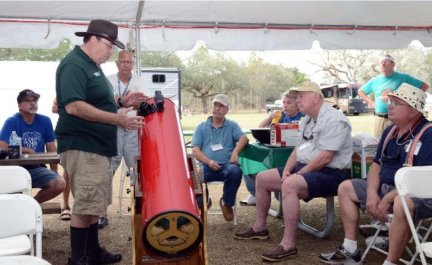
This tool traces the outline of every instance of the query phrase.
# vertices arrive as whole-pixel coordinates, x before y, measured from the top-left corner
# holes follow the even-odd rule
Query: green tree
[[[71,43],[68,39],[64,39],[64,40],[60,42],[58,47],[54,49],[28,49],[8,48],[4,48],[0,49],[0,60],[7,61],[60,61],[67,53],[71,51],[72,47]]]
[[[275,65],[264,62],[262,58],[260,58],[253,53],[249,60],[245,70],[247,77],[249,90],[247,96],[249,107],[251,109],[256,109],[260,110],[268,101],[273,101],[280,98],[282,93],[288,90],[289,88],[300,84],[307,80],[306,74],[301,73],[295,68],[288,68],[281,65]]]
[[[319,67],[321,72],[325,73],[326,82],[331,83],[355,83],[367,81],[370,77],[370,72],[373,76],[377,73],[376,65],[370,63],[372,59],[377,58],[378,55],[372,51],[368,50],[335,50],[331,51],[323,51],[322,55],[319,61],[312,63]]]
[[[203,113],[207,113],[208,107],[208,99],[219,93],[227,93],[223,75],[227,73],[225,65],[225,58],[221,56],[214,58],[210,55],[206,47],[200,46],[188,61],[186,62],[184,70],[182,74],[182,89],[192,94],[193,97],[200,99]]]
[[[181,69],[183,66],[181,60],[175,53],[176,52],[142,52],[141,55],[141,66],[144,67],[173,67]]]

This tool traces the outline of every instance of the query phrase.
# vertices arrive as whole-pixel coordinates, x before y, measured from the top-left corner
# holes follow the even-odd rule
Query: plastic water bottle
[[[9,139],[9,144],[8,151],[9,159],[19,159],[21,155],[22,143],[21,138],[17,135],[16,131],[12,131],[12,132]]]

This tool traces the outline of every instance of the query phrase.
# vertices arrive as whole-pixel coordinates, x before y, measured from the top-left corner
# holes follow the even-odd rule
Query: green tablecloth
[[[239,159],[244,176],[245,175],[249,175],[256,174],[264,170],[272,168],[280,167],[284,167],[288,158],[292,151],[293,151],[294,147],[275,147],[254,143],[252,144],[248,144],[244,150],[239,154]]]

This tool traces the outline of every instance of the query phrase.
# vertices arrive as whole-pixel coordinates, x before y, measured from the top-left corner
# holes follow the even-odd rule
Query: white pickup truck
[[[265,105],[265,109],[267,113],[272,112],[274,110],[281,110],[283,107],[283,103],[281,99],[277,99],[279,100],[275,100],[274,104],[267,104]]]

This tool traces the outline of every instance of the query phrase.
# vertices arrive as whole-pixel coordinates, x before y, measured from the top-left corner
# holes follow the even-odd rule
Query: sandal
[[[69,221],[71,218],[71,211],[69,207],[70,206],[65,206],[65,207],[61,209],[60,219],[64,221]]]

